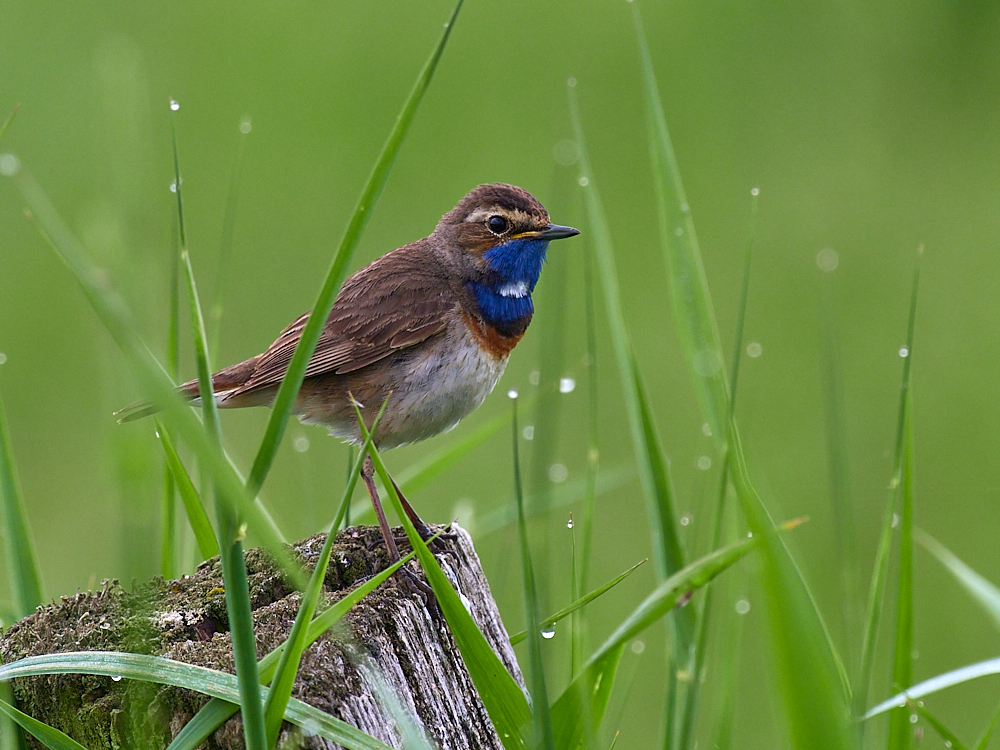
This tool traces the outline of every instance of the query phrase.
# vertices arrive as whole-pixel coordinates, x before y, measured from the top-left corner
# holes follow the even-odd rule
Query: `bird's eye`
[[[500,235],[507,231],[509,227],[509,223],[507,219],[502,216],[496,215],[490,217],[487,223],[489,230],[495,234]]]

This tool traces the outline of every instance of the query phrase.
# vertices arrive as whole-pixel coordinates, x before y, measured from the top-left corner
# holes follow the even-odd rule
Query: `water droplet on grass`
[[[0,365],[2,365],[6,363],[8,359],[6,354],[2,352],[0,352]]]
[[[748,600],[744,599],[739,599],[735,604],[735,610],[738,614],[743,615],[747,614],[750,610],[751,606]]]
[[[918,722],[918,718],[919,718],[917,714],[911,714],[909,718],[909,720],[911,724],[915,724]]]
[[[637,639],[632,642],[631,649],[633,653],[637,654],[641,654],[645,649],[645,643],[641,640]]]
[[[839,256],[837,252],[831,248],[825,248],[818,251],[816,255],[815,261],[820,270],[824,272],[831,272],[837,268],[839,264]]]
[[[697,459],[696,465],[699,470],[706,471],[711,468],[712,464],[712,459],[708,456],[702,456]]]
[[[903,346],[898,350],[898,354],[901,358],[905,358],[909,356],[909,351],[907,347]]]
[[[759,195],[760,191],[759,192],[759,188],[755,187],[751,189],[751,195],[755,197]]]
[[[19,159],[13,153],[5,153],[0,156],[0,172],[3,176],[12,177],[18,174],[20,167]]]
[[[559,389],[560,393],[566,394],[571,392],[575,389],[576,383],[573,378],[564,377],[560,379],[559,384]]]
[[[541,634],[543,638],[548,639],[552,639],[555,634],[554,624],[551,624],[545,628],[541,630]]]
[[[753,342],[748,345],[746,350],[748,356],[752,358],[759,358],[762,354],[762,345],[757,342]]]
[[[518,391],[514,389],[510,389],[507,394],[508,398],[512,399],[517,399],[518,397]]]
[[[690,525],[693,517],[689,514],[683,514],[680,519],[680,523],[682,526],[686,526]]]
[[[577,85],[577,81],[574,76],[567,79],[567,85],[572,88],[576,86]]]
[[[568,477],[568,469],[563,463],[553,463],[548,470],[549,479],[554,483],[564,483]]]
[[[525,440],[529,441],[533,440],[534,434],[534,429],[535,429],[533,425],[526,425],[522,431],[522,434]]]
[[[240,122],[239,127],[240,132],[244,134],[249,134],[252,129],[252,123],[251,119],[249,115],[244,115]]]
[[[300,436],[294,440],[293,446],[296,451],[300,453],[303,453],[309,450],[310,446],[310,442],[308,438],[304,436]]]
[[[111,677],[112,681],[117,682],[121,681],[122,677],[120,675],[116,675]]]
[[[175,100],[171,98],[169,103],[171,111],[178,111],[180,107],[179,103]]]
[[[574,527],[574,520],[571,514],[566,525],[568,529],[573,529]]]
[[[578,181],[581,187],[585,187],[589,185],[589,179],[585,176],[581,176]]]
[[[706,436],[712,436],[712,430],[710,425],[707,422],[702,425],[702,433]]]

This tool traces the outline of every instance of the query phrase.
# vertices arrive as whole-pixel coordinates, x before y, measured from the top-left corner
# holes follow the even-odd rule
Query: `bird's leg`
[[[385,516],[374,481],[374,466],[370,455],[366,455],[360,472],[367,488],[375,511],[377,516],[381,533],[390,557],[390,564],[399,561],[400,557],[394,538]]]
[[[399,561],[400,557],[396,543],[386,519],[374,481],[374,466],[370,454],[366,456],[360,472],[368,490],[374,509],[378,518],[380,530],[389,553],[390,563]],[[432,590],[427,584],[418,578],[404,566],[398,572],[404,585],[424,599],[425,605],[437,610],[437,603]]]
[[[434,532],[419,516],[407,500],[394,480],[393,485],[402,504],[404,511],[413,524],[419,536],[426,542],[434,536]],[[431,543],[431,547],[440,551],[444,549],[440,538]],[[453,534],[446,528],[441,535],[454,538]]]

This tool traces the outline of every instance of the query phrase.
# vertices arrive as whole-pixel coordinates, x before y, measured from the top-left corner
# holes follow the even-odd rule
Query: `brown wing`
[[[435,262],[424,253],[417,253],[412,245],[385,255],[358,272],[345,283],[335,303],[306,372],[306,377],[351,372],[376,362],[398,350],[421,342],[443,330],[447,321],[447,314],[459,304]],[[257,362],[252,377],[232,395],[278,384],[283,377],[309,316],[308,312],[288,326]]]

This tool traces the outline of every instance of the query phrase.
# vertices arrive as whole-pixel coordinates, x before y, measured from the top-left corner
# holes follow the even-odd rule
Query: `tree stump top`
[[[305,651],[292,695],[396,747],[401,747],[400,731],[379,696],[377,671],[400,705],[442,750],[502,748],[442,616],[393,577],[354,606],[341,623],[354,638],[329,631]],[[220,564],[217,557],[202,563],[192,575],[170,581],[157,578],[128,593],[117,582],[105,581],[101,590],[62,598],[12,626],[0,637],[0,657],[5,663],[31,655],[84,650],[114,650],[157,655],[232,673],[234,669]],[[177,688],[88,675],[55,675],[14,680],[14,693],[20,708],[69,734],[91,750],[131,747],[163,748],[207,700],[205,696]],[[524,685],[512,648],[468,533],[454,524],[435,555],[490,644],[518,683]],[[247,550],[246,560],[259,658],[281,644],[288,636],[301,599],[264,551]],[[387,566],[388,559],[377,527],[353,527],[338,533],[324,583],[328,605]],[[236,714],[209,739],[205,750],[233,750],[244,747],[241,722]],[[311,571],[326,538],[321,533],[292,545],[292,549]],[[301,731],[286,724],[283,734],[290,740],[294,732],[304,748],[338,748],[336,744],[317,736],[301,736]],[[421,576],[416,561],[408,567]]]

